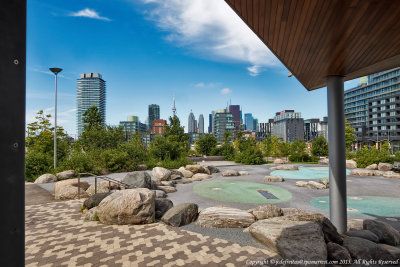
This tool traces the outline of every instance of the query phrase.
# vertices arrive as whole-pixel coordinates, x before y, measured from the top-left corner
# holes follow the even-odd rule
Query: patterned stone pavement
[[[277,256],[270,251],[248,246],[244,246],[224,240],[210,237],[157,223],[146,225],[126,225],[122,226],[110,225],[103,225],[97,222],[86,222],[82,220],[82,215],[79,211],[82,201],[72,200],[73,201],[57,202],[26,206],[26,266],[38,266],[42,267],[61,266],[191,266],[246,266],[248,261],[261,260]]]

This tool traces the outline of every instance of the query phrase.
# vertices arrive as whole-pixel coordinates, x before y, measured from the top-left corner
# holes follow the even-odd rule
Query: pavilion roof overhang
[[[326,86],[326,77],[333,75],[344,76],[345,81],[377,72],[400,66],[400,5],[398,1],[388,0],[225,0],[230,6],[304,86],[308,90],[313,90]]]

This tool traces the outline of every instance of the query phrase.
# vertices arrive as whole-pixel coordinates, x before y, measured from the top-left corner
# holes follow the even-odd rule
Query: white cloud
[[[149,5],[150,11],[145,13],[162,29],[169,32],[169,34],[166,39],[179,45],[189,47],[204,56],[219,60],[225,60],[245,63],[250,65],[248,69],[250,75],[255,76],[259,74],[264,67],[278,65],[279,61],[228,5],[223,0],[143,0],[141,1]]]
[[[95,10],[87,8],[84,9],[77,12],[73,12],[69,15],[71,16],[78,17],[87,17],[87,18],[103,20],[107,21],[111,21],[109,18],[100,16]]]
[[[221,89],[221,94],[227,95],[228,94],[232,93],[232,90],[228,88],[225,88]]]

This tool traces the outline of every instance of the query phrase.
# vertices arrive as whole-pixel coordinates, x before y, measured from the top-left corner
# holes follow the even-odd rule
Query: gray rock
[[[284,216],[297,215],[299,215],[310,214],[304,210],[299,209],[295,208],[281,208],[282,211]]]
[[[171,186],[158,186],[157,188],[160,190],[164,191],[166,193],[173,193],[177,191],[175,187]]]
[[[87,221],[97,221],[98,217],[97,212],[97,207],[94,207],[88,210],[88,211],[85,215],[84,220]]]
[[[324,184],[313,181],[307,181],[309,182],[302,181],[298,181],[294,184],[298,187],[303,187],[311,189],[318,189],[318,190],[322,189],[326,189],[326,186]]]
[[[353,160],[346,160],[346,168],[353,168],[351,169],[357,168],[357,162]]]
[[[364,220],[363,224],[363,228],[372,232],[379,237],[379,242],[394,246],[396,246],[400,244],[400,234],[398,231],[388,224],[383,222],[371,220]]]
[[[393,169],[393,165],[388,163],[379,163],[378,166],[378,170],[383,171],[391,171]]]
[[[375,243],[378,243],[379,241],[379,237],[370,231],[368,230],[352,230],[345,233],[345,235],[352,237],[357,237],[361,238],[366,239]]]
[[[60,190],[64,187],[70,186],[77,187],[79,186],[83,191],[86,191],[89,187],[89,183],[86,181],[80,180],[80,182],[78,182],[78,179],[66,179],[68,180],[59,181],[54,184],[54,191],[56,198]]]
[[[91,196],[87,199],[84,201],[83,206],[89,209],[89,210],[93,208],[94,207],[98,206],[103,199],[108,196],[112,194],[112,192],[106,192],[104,193],[98,193]]]
[[[349,263],[352,259],[350,254],[348,250],[344,247],[338,244],[332,242],[328,242],[327,244],[328,260],[333,261],[349,261]]]
[[[213,228],[244,228],[249,226],[255,222],[255,217],[251,214],[249,212],[233,208],[225,207],[211,207],[204,209],[200,212],[197,220],[195,224],[202,227]]]
[[[400,179],[400,173],[398,173],[391,171],[386,171],[388,172],[384,172],[383,175],[385,178],[393,178]]]
[[[193,175],[191,179],[193,181],[201,181],[203,180],[212,178],[212,176],[205,173],[197,173]]]
[[[249,175],[248,171],[239,171],[239,175],[241,176],[245,176]]]
[[[378,170],[378,164],[370,164],[372,165],[368,165],[365,169],[370,170]]]
[[[147,170],[148,166],[147,168],[147,165],[143,164],[139,164],[137,168],[138,171],[142,171]]]
[[[169,209],[173,207],[173,203],[171,200],[164,198],[156,198],[155,201],[155,217],[156,219],[160,219]]]
[[[183,176],[181,173],[179,174],[172,174],[170,178],[172,180],[181,179]]]
[[[183,178],[175,180],[176,184],[183,184],[192,183],[193,181],[191,179],[187,178]]]
[[[280,217],[277,217],[281,219],[281,220],[296,221],[307,221],[314,222],[320,224],[321,228],[323,232],[326,243],[328,242],[332,242],[340,244],[342,244],[343,240],[341,236],[337,231],[336,227],[332,224],[330,220],[321,214],[317,213],[309,213],[305,214],[292,215]]]
[[[107,224],[116,224],[120,225],[131,224],[144,224],[153,223],[155,218],[155,193],[147,188],[138,188],[134,189],[129,189],[118,191],[104,198],[97,207],[97,212],[100,222]]]
[[[379,260],[390,259],[392,256],[389,251],[386,250],[377,244],[371,241],[362,238],[356,237],[344,237],[343,241],[343,245],[349,252],[353,259],[370,260]]]
[[[254,238],[268,248],[280,254],[283,259],[294,260],[327,260],[327,250],[321,226],[317,223],[305,221],[290,221],[282,220],[283,217],[276,217],[269,219],[261,220],[254,223],[249,227],[249,230],[253,238]]]
[[[67,200],[78,199],[78,187],[72,186],[66,186],[62,188],[55,194],[55,199],[63,200]],[[84,190],[80,189],[81,190],[79,196],[79,198],[87,198],[88,196],[86,192]]]
[[[97,186],[97,193],[103,193],[108,192],[111,190],[107,187],[109,186],[104,186],[104,184],[98,183]],[[91,185],[90,185],[88,189],[87,188],[86,193],[89,195],[87,196],[91,196],[95,194],[95,185],[93,184]]]
[[[266,205],[261,205],[254,209],[249,210],[249,214],[250,212],[257,220],[261,220],[275,217],[282,216],[283,216],[283,212],[282,209],[277,206],[269,204],[264,204]]]
[[[202,165],[187,165],[185,168],[185,170],[192,172],[193,174],[200,173],[207,173],[205,169]]]
[[[171,175],[171,171],[162,167],[154,167],[152,171],[153,176],[154,176],[160,180],[161,181],[165,181],[169,180]]]
[[[273,161],[273,164],[286,164],[289,162],[285,159],[278,159],[280,158],[276,159]]]
[[[362,169],[359,168],[357,169],[358,168],[351,170],[350,175],[363,176],[372,176],[374,175],[374,171],[370,170]]]
[[[322,184],[327,188],[329,188],[329,178],[322,178],[317,181],[321,184]]]
[[[177,170],[186,178],[191,178],[193,176],[193,172],[187,170],[183,167],[181,167]]]
[[[388,172],[386,172],[377,170],[373,170],[374,177],[375,176],[382,176]]]
[[[166,198],[167,196],[167,195],[164,191],[160,190],[152,190],[155,192],[156,196],[156,198]]]
[[[152,187],[151,182],[152,180],[150,175],[145,171],[136,171],[126,174],[126,175],[122,180],[122,182],[129,185],[133,187],[140,188],[146,188],[151,189]]]
[[[210,165],[206,167],[210,172],[211,174],[220,172],[220,170],[216,167],[212,165]]]
[[[175,182],[173,181],[162,181],[161,180],[160,185],[165,186],[175,186]]]
[[[35,180],[34,184],[35,183],[50,183],[57,182],[57,177],[55,175],[51,174],[44,174],[40,176]]]
[[[296,165],[278,165],[274,168],[277,170],[298,170],[298,166]]]
[[[320,159],[318,162],[318,164],[323,165],[329,165],[329,159],[327,158],[322,158],[324,159]]]
[[[347,229],[348,231],[355,230],[363,230],[363,219],[349,219],[347,222]]]
[[[227,176],[238,176],[240,175],[238,171],[236,170],[226,170],[222,172],[222,176],[226,177]]]
[[[56,175],[58,179],[59,180],[63,180],[73,178],[75,175],[75,171],[73,170],[68,170],[61,172],[56,174]]]
[[[182,203],[182,204],[175,206],[170,209],[163,215],[161,219],[165,224],[177,227],[189,224],[194,221],[195,221],[198,215],[198,205],[193,203]]]
[[[280,176],[265,176],[264,178],[264,182],[282,182],[285,180]]]
[[[382,249],[386,250],[390,255],[391,256],[387,259],[389,260],[398,261],[400,258],[400,248],[398,247],[391,246],[386,244],[378,244],[381,250]]]

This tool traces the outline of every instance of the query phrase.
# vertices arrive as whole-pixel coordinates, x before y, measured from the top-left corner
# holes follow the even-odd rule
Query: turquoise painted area
[[[277,170],[274,171],[269,175],[274,176],[280,176],[286,179],[313,179],[328,178],[329,176],[329,168],[327,167],[299,167],[299,170],[295,171],[285,170]],[[348,175],[350,174],[350,170],[346,170],[346,174]]]
[[[208,198],[220,201],[228,202],[243,203],[271,204],[276,203],[282,202],[290,200],[292,196],[290,192],[280,187],[276,186],[269,185],[250,182],[234,181],[213,181],[198,183],[193,187],[194,192],[199,195]],[[257,190],[258,189],[265,190],[274,195],[278,199],[268,199],[261,195]]]
[[[382,216],[395,216],[400,215],[400,198],[381,197],[375,196],[362,196],[352,197],[350,196],[347,198],[348,214],[354,214]],[[325,197],[320,197],[312,199],[310,202],[313,206],[323,210],[329,210],[329,197]]]

